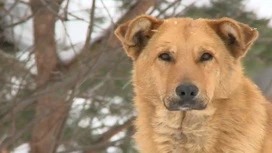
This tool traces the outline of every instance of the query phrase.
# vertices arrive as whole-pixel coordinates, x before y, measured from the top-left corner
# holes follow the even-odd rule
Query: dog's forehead
[[[155,31],[157,33],[155,41],[159,42],[164,41],[170,41],[179,43],[184,42],[189,39],[194,41],[195,40],[190,38],[194,38],[199,39],[200,36],[203,40],[208,38],[209,35],[210,37],[210,31],[206,21],[203,19],[197,19],[195,20],[191,18],[169,18],[171,19],[166,19],[160,27],[160,28]]]
[[[180,37],[179,36],[188,38],[192,35],[194,35],[207,32],[207,24],[205,20],[203,19],[197,19],[195,20],[191,18],[170,18],[165,20],[161,26],[158,30],[161,36],[168,36],[175,35],[176,37]]]
[[[166,26],[181,28],[185,28],[187,30],[195,30],[203,28],[205,26],[206,26],[205,20],[201,19],[197,19],[195,20],[191,18],[170,18],[165,20],[164,19],[164,24],[162,25]]]

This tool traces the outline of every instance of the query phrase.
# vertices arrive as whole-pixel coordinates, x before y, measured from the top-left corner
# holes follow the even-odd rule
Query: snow
[[[91,121],[91,119],[92,118],[86,117],[84,118],[79,121],[78,126],[82,128],[86,128],[90,125]]]
[[[121,132],[120,132],[112,137],[110,140],[111,141],[117,141],[124,137],[125,136],[125,132],[123,131]]]
[[[29,153],[30,151],[30,145],[27,143],[23,143],[25,144],[22,144],[14,149],[14,150],[10,152],[12,153]],[[65,151],[65,149],[64,145],[60,145],[59,147],[58,145],[57,152],[61,152]],[[79,151],[72,151],[74,152],[69,152],[72,153],[82,153]]]
[[[122,153],[122,150],[120,148],[114,147],[109,147],[107,150],[108,153]]]
[[[13,153],[28,153],[30,151],[30,147],[28,143],[23,143],[25,144],[22,144],[16,148],[15,147],[14,151],[10,152]]]
[[[71,124],[80,117],[82,111],[83,111],[89,108],[89,106],[91,102],[92,101],[81,98],[75,98],[73,103],[72,104],[71,109],[69,113],[69,117],[70,116],[67,120],[67,123],[68,125]],[[88,119],[84,118],[86,119],[83,119],[83,121],[79,121],[79,126],[84,128],[87,123],[89,123]]]

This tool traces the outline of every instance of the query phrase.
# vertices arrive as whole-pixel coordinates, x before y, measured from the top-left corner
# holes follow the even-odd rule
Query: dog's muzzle
[[[202,110],[206,108],[207,106],[208,105],[203,102],[204,101],[199,100],[195,99],[197,100],[185,101],[183,101],[179,99],[165,99],[164,101],[163,99],[164,106],[170,111],[181,111],[198,110]]]
[[[183,83],[177,86],[175,90],[176,96],[175,98],[166,98],[163,100],[166,108],[171,111],[176,111],[183,110],[181,111],[194,110],[202,110],[206,108],[206,104],[201,100],[198,98],[199,92],[199,90],[197,86],[191,83],[187,82],[185,83]]]

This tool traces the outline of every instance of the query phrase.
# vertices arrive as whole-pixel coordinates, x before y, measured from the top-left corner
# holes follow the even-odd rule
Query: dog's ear
[[[148,41],[154,33],[157,28],[163,23],[163,20],[157,19],[153,17],[144,15],[138,17],[119,26],[117,28],[115,31],[115,34],[122,43],[125,50],[128,56],[130,56],[134,61],[138,57],[142,49],[144,48]]]
[[[252,28],[245,24],[241,23],[229,18],[221,18],[223,19],[213,20],[209,20],[208,23],[211,26],[224,42],[229,50],[230,50],[232,55],[236,58],[239,58],[244,56],[250,48],[258,36],[258,32],[256,29]]]

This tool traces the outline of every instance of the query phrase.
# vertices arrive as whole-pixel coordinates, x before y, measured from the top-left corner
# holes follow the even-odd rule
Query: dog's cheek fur
[[[241,79],[243,75],[243,69],[242,69],[240,60],[238,60],[232,57],[231,55],[227,54],[223,56],[223,58],[218,62],[219,68],[217,77],[216,81],[217,80],[215,87],[214,99],[224,99],[229,97],[236,88],[240,86],[241,82]]]
[[[149,99],[152,99],[153,101],[157,101],[159,96],[159,94],[157,91],[157,86],[155,81],[152,76],[152,67],[153,64],[151,59],[150,61],[150,59],[149,55],[141,54],[137,60],[135,61],[133,67],[134,67],[133,76],[134,84],[136,91],[135,92]]]

